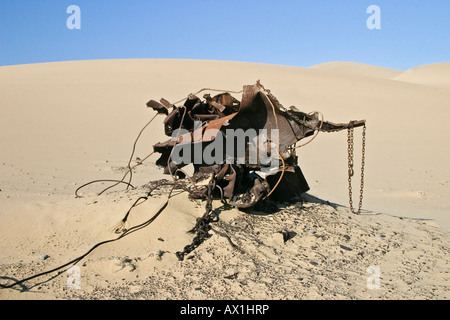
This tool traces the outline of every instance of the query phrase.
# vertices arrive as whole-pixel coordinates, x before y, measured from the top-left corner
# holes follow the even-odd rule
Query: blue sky
[[[352,61],[402,70],[425,64],[450,61],[450,0],[277,0],[221,0],[55,0],[0,0],[0,65],[7,65],[74,60],[140,58],[168,58],[222,60],[254,62],[305,67],[331,61]],[[68,30],[66,22],[71,15],[66,12],[69,5],[78,5],[81,11],[81,30]],[[372,15],[365,12],[370,5],[376,5],[380,8],[381,29],[367,29],[366,21]]]

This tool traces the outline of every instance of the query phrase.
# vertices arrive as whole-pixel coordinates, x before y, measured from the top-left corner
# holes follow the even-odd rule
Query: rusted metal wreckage
[[[310,189],[298,163],[298,158],[295,151],[300,140],[315,135],[319,132],[333,132],[365,125],[365,120],[336,123],[324,121],[319,112],[305,113],[292,106],[288,109],[284,108],[271,92],[258,81],[253,85],[244,85],[242,92],[242,98],[240,102],[228,92],[223,92],[212,97],[208,94],[203,95],[203,100],[193,94],[189,95],[182,106],[176,106],[164,99],[148,101],[147,105],[166,117],[164,121],[165,134],[172,138],[164,142],[154,145],[154,151],[161,154],[156,164],[164,168],[164,172],[178,178],[186,177],[182,168],[188,164],[194,164],[194,176],[213,174],[212,184],[199,188],[189,194],[191,198],[207,199],[214,191],[233,206],[242,209],[251,208],[264,199],[269,198],[273,200],[292,200]],[[238,141],[234,141],[234,147],[224,148],[231,145],[229,139],[236,139],[236,134],[230,137],[229,132],[247,132],[253,130],[259,140],[256,144],[246,135],[237,136]],[[215,143],[215,163],[205,162],[198,154],[210,150]],[[250,161],[250,153],[269,157],[271,161],[261,161],[257,156],[255,161]],[[183,146],[183,161],[174,161],[174,151],[178,154]],[[244,143],[244,154],[235,146]]]
[[[179,102],[172,104],[165,99],[148,101],[147,106],[153,108],[157,113],[144,128],[159,114],[165,115],[164,126],[165,134],[172,138],[164,142],[154,145],[154,152],[161,153],[156,165],[163,166],[165,173],[173,176],[172,191],[175,187],[184,188],[186,183],[179,183],[181,178],[187,175],[182,168],[189,164],[194,164],[193,182],[210,177],[210,183],[187,190],[191,198],[206,199],[206,210],[203,216],[199,218],[191,232],[196,234],[191,243],[175,254],[180,261],[210,236],[210,229],[226,237],[232,246],[243,253],[243,250],[233,243],[228,235],[211,227],[211,222],[217,221],[217,216],[212,209],[212,200],[215,192],[219,194],[222,200],[240,209],[251,208],[267,198],[275,200],[292,200],[309,190],[309,186],[300,169],[295,149],[312,141],[297,146],[298,141],[308,137],[316,136],[318,132],[332,132],[348,129],[348,139],[349,201],[351,211],[357,213],[361,210],[364,176],[365,120],[336,123],[324,121],[318,112],[307,114],[292,106],[288,109],[284,108],[269,90],[265,89],[259,81],[254,85],[243,86],[241,102],[235,98],[228,92],[224,91],[212,97],[208,94],[204,95],[202,100],[194,94],[189,95],[182,106],[176,106]],[[100,242],[83,255],[59,267],[7,285],[0,284],[0,288],[11,288],[26,281],[48,274],[77,263],[98,246],[118,240],[135,231],[143,228],[153,222],[167,205],[170,193],[165,204],[148,221],[127,229],[124,224],[133,208],[150,197],[153,189],[170,183],[163,179],[152,183],[152,187],[146,196],[138,198],[125,216],[113,230],[120,234],[117,238]],[[351,180],[353,173],[353,128],[363,126],[363,136],[360,199],[357,212],[353,211]],[[116,183],[100,192],[100,194],[120,183],[131,185],[123,180],[130,173],[130,183],[132,171],[130,156],[129,170],[121,180],[95,180],[81,186],[75,191],[76,197],[83,197],[77,193],[82,188],[94,183],[107,181]],[[213,160],[199,156],[214,152]],[[174,156],[182,154],[182,162]],[[254,136],[248,135],[252,131]]]
[[[208,94],[204,95],[202,100],[194,94],[189,95],[182,106],[176,106],[179,102],[172,104],[165,99],[148,101],[147,106],[153,108],[157,113],[144,128],[159,114],[165,115],[164,125],[165,135],[172,137],[165,142],[154,144],[154,152],[160,153],[157,164],[173,177],[172,190],[176,187],[184,188],[185,183],[178,183],[186,174],[182,168],[189,164],[194,164],[194,172],[192,178],[194,182],[210,176],[209,184],[187,190],[191,198],[206,199],[206,210],[203,216],[199,218],[191,232],[196,234],[191,243],[175,254],[180,261],[210,236],[210,229],[226,237],[232,246],[243,253],[243,250],[233,243],[228,235],[211,227],[211,222],[217,221],[217,216],[212,209],[213,192],[218,192],[222,200],[240,209],[251,208],[267,198],[275,200],[292,200],[309,190],[309,186],[300,169],[295,151],[300,140],[311,136],[315,137],[318,132],[332,132],[348,129],[348,160],[350,209],[353,213],[351,180],[353,173],[353,128],[363,126],[363,137],[360,198],[357,214],[361,209],[364,177],[365,120],[336,123],[324,121],[318,112],[307,114],[292,106],[288,109],[284,108],[274,96],[258,82],[254,85],[243,86],[241,102],[225,91],[212,97]],[[0,283],[0,288],[10,288],[27,281],[56,271],[78,262],[100,245],[119,240],[125,236],[152,223],[165,208],[170,197],[169,195],[165,204],[148,221],[127,229],[125,224],[132,209],[150,196],[153,189],[148,192],[147,196],[139,197],[113,231],[120,234],[117,238],[100,242],[83,255],[59,267],[7,285]],[[100,194],[120,183],[131,185],[123,180],[130,173],[130,183],[132,171],[130,156],[129,170],[121,180],[94,180],[79,187],[75,192],[77,197],[82,197],[77,193],[80,189],[94,183],[107,181],[116,183],[100,192]],[[152,188],[157,188],[170,183],[163,180],[153,181]],[[209,154],[214,156],[207,159],[201,155]],[[182,161],[174,155],[180,155],[181,149]],[[246,134],[253,131],[254,136]]]

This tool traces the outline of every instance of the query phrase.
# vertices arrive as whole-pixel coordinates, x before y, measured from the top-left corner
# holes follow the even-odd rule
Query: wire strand
[[[282,171],[280,176],[277,182],[270,192],[263,198],[263,200],[267,199],[276,189],[280,183],[284,175],[286,168],[285,160],[280,151],[279,142],[277,144],[277,148],[278,154],[281,159],[282,163]],[[266,97],[270,103],[273,113],[277,130],[279,130],[278,119],[278,115],[277,117],[275,106],[267,95],[264,88],[263,92],[266,96]]]
[[[17,285],[48,274],[55,272],[64,268],[70,265],[74,265],[79,262],[97,248],[102,245],[113,242],[117,241],[128,235],[145,227],[152,223],[161,213],[167,206],[170,199],[172,193],[175,187],[175,183],[171,189],[165,202],[157,212],[148,220],[127,230],[120,235],[116,238],[100,242],[95,245],[84,254],[56,268],[37,274],[15,282],[11,284],[7,285],[0,284],[0,288],[11,288]],[[148,199],[148,197],[140,197],[133,205],[130,209],[130,211],[136,206],[141,199]]]

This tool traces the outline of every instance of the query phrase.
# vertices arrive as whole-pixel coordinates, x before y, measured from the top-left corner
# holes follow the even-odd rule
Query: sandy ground
[[[83,254],[98,242],[118,237],[110,229],[121,220],[134,201],[146,193],[148,182],[166,178],[154,163],[158,156],[150,158],[133,173],[134,191],[119,186],[100,196],[96,193],[109,184],[92,185],[83,190],[83,198],[74,197],[76,188],[94,179],[121,179],[137,133],[155,113],[144,105],[151,99],[163,98],[175,102],[204,87],[237,91],[259,79],[286,108],[292,105],[305,112],[319,111],[331,122],[367,119],[365,181],[363,211],[358,217],[348,210],[347,163],[347,132],[322,134],[299,151],[300,164],[311,189],[303,198],[303,202],[275,203],[269,208],[257,208],[248,213],[225,207],[217,200],[213,204],[220,216],[209,239],[181,262],[174,255],[193,240],[187,232],[204,212],[204,202],[190,200],[185,192],[174,192],[167,207],[152,224],[117,241],[100,246],[77,264],[78,269],[46,275],[10,289],[0,289],[0,299],[341,299],[450,299],[449,255],[450,241],[449,153],[450,128],[446,124],[450,103],[449,63],[419,66],[406,72],[348,62],[334,62],[303,68],[248,63],[192,60],[152,60],[148,59],[66,62],[0,67],[0,283],[5,284],[60,266]],[[129,227],[150,219],[167,200],[167,190],[163,190],[132,210]],[[166,140],[162,128],[162,118],[158,117],[144,133],[137,145],[136,156],[143,157],[152,151],[152,144]],[[361,130],[355,129],[355,164],[360,162]],[[284,243],[281,230],[295,231],[296,236]],[[358,200],[359,182],[357,178],[354,183],[354,202]],[[237,248],[232,247],[223,233],[228,235]]]

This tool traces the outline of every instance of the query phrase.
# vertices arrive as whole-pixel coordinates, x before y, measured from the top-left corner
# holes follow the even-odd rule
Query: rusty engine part
[[[262,200],[268,197],[274,200],[290,200],[309,190],[308,184],[298,164],[298,159],[295,153],[297,142],[320,132],[333,132],[365,125],[365,120],[353,121],[346,123],[332,123],[319,118],[319,112],[307,114],[293,106],[288,109],[284,108],[274,96],[258,81],[253,85],[244,85],[241,102],[225,91],[212,97],[208,94],[203,95],[203,100],[193,94],[189,95],[182,106],[176,106],[163,98],[159,102],[152,100],[146,104],[160,114],[165,115],[164,126],[165,134],[172,138],[153,146],[155,152],[161,154],[156,164],[164,168],[164,173],[183,178],[185,174],[182,168],[188,164],[194,164],[194,175],[215,174],[215,188],[219,191],[222,199],[228,199],[231,205],[243,209],[252,207]],[[230,137],[228,133],[238,131],[242,133],[251,130],[256,133],[259,143],[252,143],[245,135],[237,137],[242,141],[229,141],[236,136]],[[198,154],[211,148],[215,142],[216,162],[207,164]],[[178,163],[172,159],[174,151],[177,147],[184,147],[184,162]],[[189,195],[194,198],[207,199],[209,189],[205,186]],[[267,155],[271,160],[263,162],[258,156],[256,161],[250,161],[250,152]],[[236,153],[236,147],[228,148],[231,142],[244,143],[245,154]],[[275,131],[277,135],[275,140],[269,132]],[[265,178],[261,175],[265,170]]]

